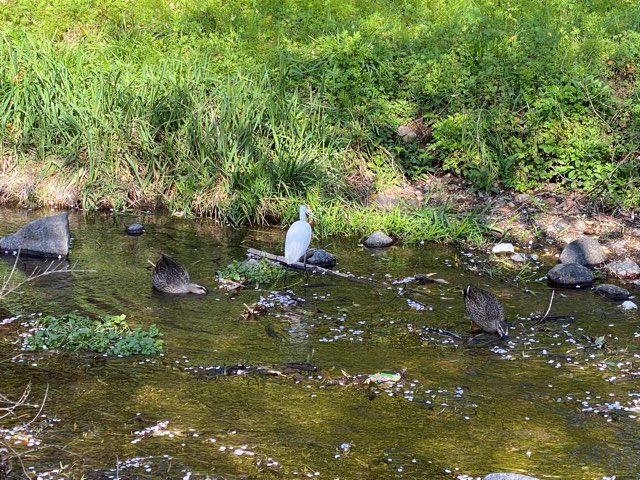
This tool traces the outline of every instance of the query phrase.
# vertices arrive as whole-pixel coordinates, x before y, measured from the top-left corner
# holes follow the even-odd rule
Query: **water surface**
[[[73,241],[69,264],[79,271],[36,279],[1,301],[5,316],[78,312],[91,316],[125,313],[130,326],[157,325],[164,334],[165,354],[149,357],[110,358],[86,352],[21,352],[17,336],[28,328],[22,318],[0,328],[0,394],[16,399],[30,382],[32,402],[39,403],[47,392],[46,401],[31,430],[40,445],[28,446],[14,436],[8,439],[32,476],[47,478],[279,478],[476,478],[495,471],[523,472],[543,478],[588,479],[637,478],[640,467],[638,448],[640,325],[637,314],[622,311],[617,304],[586,291],[562,291],[555,294],[551,314],[576,316],[576,322],[530,322],[527,315],[547,310],[551,291],[543,280],[545,266],[536,273],[481,276],[484,255],[431,244],[372,253],[349,239],[313,240],[313,246],[324,246],[339,257],[339,268],[385,282],[419,273],[429,273],[448,282],[414,286],[412,298],[432,308],[415,311],[397,289],[323,276],[291,276],[275,289],[301,301],[293,306],[271,308],[266,315],[243,321],[244,308],[273,292],[248,289],[233,294],[218,287],[214,273],[234,259],[244,259],[247,246],[280,253],[285,232],[278,229],[226,229],[205,220],[185,220],[153,215],[130,217],[74,212],[70,214]],[[512,344],[504,345],[494,336],[471,337],[460,290],[470,282],[494,291],[504,303],[511,325]],[[164,296],[151,290],[151,266],[163,251],[187,266],[193,281],[209,286],[209,296]],[[0,236],[47,212],[1,210]],[[362,383],[369,374],[405,370],[404,379],[395,385],[377,386]],[[138,221],[146,225],[146,233],[138,238],[124,235],[125,225]],[[21,262],[12,282],[22,280],[35,264]],[[284,370],[289,363],[313,364],[317,372]],[[271,373],[244,372],[240,366],[273,368]],[[12,258],[0,262],[4,277],[12,270]],[[231,375],[218,375],[221,366],[234,367]],[[25,478],[18,465],[14,465],[13,478]],[[24,409],[25,422],[38,411]],[[444,330],[460,335],[462,340],[444,334]],[[16,422],[3,419],[0,429]]]

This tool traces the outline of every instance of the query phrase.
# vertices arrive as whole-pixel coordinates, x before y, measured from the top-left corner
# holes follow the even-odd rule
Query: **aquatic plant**
[[[254,284],[261,286],[274,284],[278,281],[284,279],[286,273],[285,269],[278,264],[263,258],[258,261],[239,261],[235,260],[225,268],[217,272],[218,278],[222,280],[229,280],[247,285]]]
[[[63,348],[71,350],[88,350],[109,355],[125,356],[136,355],[149,355],[160,353],[163,347],[162,335],[155,325],[151,325],[146,331],[140,327],[132,328],[125,322],[126,315],[106,315],[94,320],[74,312],[60,316],[46,316],[38,318],[32,321],[33,328],[23,338],[23,347],[28,350]]]

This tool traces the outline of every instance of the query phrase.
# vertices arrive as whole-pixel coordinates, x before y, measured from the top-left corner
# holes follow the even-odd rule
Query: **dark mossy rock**
[[[547,274],[549,281],[554,285],[566,287],[577,287],[588,286],[592,284],[594,280],[593,273],[587,268],[581,265],[574,263],[569,264],[559,264],[552,268]]]
[[[325,268],[332,268],[336,266],[337,262],[336,257],[332,254],[323,249],[315,248],[311,248],[307,252],[306,264],[313,265]]]
[[[391,246],[395,241],[387,235],[381,231],[375,231],[364,240],[364,245],[369,248],[382,248]]]
[[[577,264],[589,267],[591,267],[602,264],[606,261],[606,256],[602,247],[598,241],[594,239],[586,237],[582,237],[569,243],[563,250],[560,256],[561,263],[566,264]]]
[[[623,288],[616,285],[610,284],[602,284],[595,287],[594,292],[612,300],[619,301],[628,300],[630,296],[630,292]]]
[[[626,280],[634,280],[640,278],[640,267],[636,262],[629,259],[625,259],[624,261],[612,262],[606,265],[605,269],[610,276]]]
[[[126,231],[127,234],[131,236],[135,236],[142,235],[144,232],[144,227],[142,224],[138,223],[134,223],[132,224],[127,226]]]
[[[5,254],[17,254],[19,250],[21,254],[49,258],[62,258],[69,255],[71,237],[67,211],[58,214],[38,219],[28,223],[15,233],[4,237],[0,239],[0,250]]]

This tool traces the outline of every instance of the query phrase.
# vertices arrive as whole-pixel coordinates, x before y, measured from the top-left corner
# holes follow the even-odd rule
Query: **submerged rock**
[[[624,288],[611,284],[602,284],[595,287],[594,292],[606,297],[612,300],[618,301],[623,300],[627,300],[630,296],[630,292]]]
[[[16,254],[19,250],[22,254],[35,256],[60,258],[65,257],[69,254],[71,236],[67,212],[63,212],[58,214],[31,221],[15,233],[4,237],[0,239],[0,250],[5,254]]]
[[[551,283],[559,286],[576,287],[586,286],[593,283],[594,277],[591,271],[587,268],[581,265],[574,263],[567,264],[559,264],[552,268],[546,275]]]
[[[534,261],[534,262],[538,260],[538,256],[536,254],[514,253],[510,258],[511,260],[515,262],[522,263],[529,261]]]
[[[606,256],[604,250],[597,240],[587,237],[583,237],[569,243],[563,250],[560,256],[560,260],[562,264],[577,264],[590,267],[602,264],[606,261]]]
[[[387,247],[393,244],[393,239],[391,238],[381,231],[375,231],[368,237],[364,241],[364,245],[369,248],[382,248]]]
[[[526,475],[510,473],[492,473],[485,476],[482,480],[539,480],[535,477]]]
[[[126,231],[127,234],[131,236],[135,236],[142,235],[144,232],[144,227],[142,224],[138,223],[134,223],[132,224],[127,226]]]
[[[636,262],[629,259],[625,259],[624,261],[614,262],[607,264],[605,268],[607,272],[610,276],[622,279],[628,280],[632,280],[636,279],[640,277],[640,267]]]
[[[628,310],[637,309],[638,307],[634,302],[627,300],[622,303],[621,306],[623,309]]]
[[[306,264],[318,266],[325,268],[333,268],[337,263],[336,257],[332,254],[323,249],[316,248],[311,248],[307,252]]]

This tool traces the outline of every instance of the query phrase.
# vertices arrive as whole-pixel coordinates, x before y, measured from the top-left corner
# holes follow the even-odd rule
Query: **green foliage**
[[[33,323],[34,329],[24,339],[24,347],[29,350],[63,348],[73,350],[90,350],[108,355],[126,356],[135,355],[149,355],[161,352],[163,346],[162,335],[155,325],[151,325],[148,330],[137,328],[133,329],[129,327],[125,320],[126,315],[104,316],[98,319],[93,319],[74,313],[70,313],[61,317],[47,316],[36,319]]]
[[[637,177],[626,154],[640,150],[638,66],[640,62],[640,11],[633,2],[512,1],[474,0],[396,2],[392,0],[296,2],[234,0],[230,2],[171,2],[163,0],[88,2],[84,0],[16,0],[0,8],[0,143],[17,163],[34,165],[43,189],[56,184],[49,177],[62,178],[71,192],[80,192],[82,207],[124,209],[164,205],[169,209],[235,224],[279,221],[283,213],[274,208],[293,199],[330,204],[335,200],[364,200],[363,187],[351,180],[364,169],[373,177],[368,187],[378,190],[425,173],[448,171],[466,178],[475,189],[491,189],[501,185],[526,191],[554,182],[566,188],[605,193],[608,199],[626,204],[638,203]],[[418,144],[403,144],[395,133],[398,126],[419,118],[432,130],[432,138]],[[35,184],[27,200],[41,204],[52,203]]]
[[[263,286],[268,285],[272,285],[280,280],[284,279],[286,272],[280,265],[263,258],[256,262],[252,261],[234,261],[224,269],[218,272],[218,278],[225,280],[230,280],[244,284],[254,284]]]
[[[382,230],[392,237],[400,239],[406,243],[417,243],[423,241],[447,242],[462,241],[476,245],[483,244],[490,226],[481,220],[481,212],[474,212],[462,214],[457,213],[448,205],[420,208],[408,213],[400,208],[395,208],[385,211],[374,209],[363,209],[351,207],[346,207],[337,201],[329,204],[324,204],[313,209],[314,215],[321,220],[314,227],[314,231],[321,236],[346,235],[362,237],[376,230]]]

